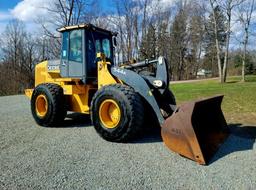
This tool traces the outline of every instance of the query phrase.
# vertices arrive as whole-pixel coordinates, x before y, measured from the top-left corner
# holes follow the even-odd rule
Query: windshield
[[[107,61],[109,61],[113,63],[113,54],[112,41],[112,37],[110,34],[92,31],[88,31],[87,34],[87,43],[86,41],[87,47],[87,64],[88,74],[92,76],[94,76],[96,71],[97,66],[96,63],[96,57],[97,53],[101,52],[104,53],[107,59]]]
[[[110,59],[112,62],[113,57],[112,46],[111,48],[112,44],[111,43],[112,39],[111,35],[102,33],[100,32],[93,32],[89,31],[88,40],[87,44],[89,45],[89,48],[94,48],[91,50],[95,52],[95,59],[97,53],[101,52],[105,54],[106,58]]]

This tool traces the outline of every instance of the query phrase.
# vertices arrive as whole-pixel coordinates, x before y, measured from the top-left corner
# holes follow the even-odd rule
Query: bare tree
[[[44,43],[48,40],[49,50],[53,52],[49,53],[53,55],[57,58],[59,55],[59,51],[61,43],[60,40],[60,36],[57,32],[56,34],[56,29],[64,26],[75,25],[86,22],[87,16],[87,6],[91,5],[90,0],[55,0],[50,3],[50,6],[44,7],[40,7],[38,8],[46,9],[49,15],[49,17],[45,18],[46,17],[42,18],[41,17],[36,20],[36,22],[40,24],[42,28],[44,33],[45,34],[42,35],[47,36],[42,39],[44,41],[40,43]]]
[[[74,25],[78,24],[83,21],[86,20],[86,14],[87,6],[89,6],[89,1],[81,0],[57,0],[53,2],[51,7],[42,7],[44,8],[48,11],[51,16],[50,18],[46,20],[46,22],[51,23],[56,26],[59,27],[65,26]]]
[[[116,0],[115,3],[117,14],[117,16],[113,19],[115,27],[118,31],[119,35],[118,37],[119,41],[119,49],[120,47],[119,55],[121,62],[128,62],[135,58],[138,58],[139,40],[139,26],[140,28],[139,19],[139,14],[140,10],[139,3],[141,2],[133,2],[129,0],[125,0],[121,2]]]
[[[142,13],[143,11],[142,17],[142,21],[141,26],[142,30],[142,34],[141,38],[143,38],[145,35],[147,31],[148,19],[148,8],[149,0],[140,0],[140,5],[142,8]]]
[[[242,41],[243,46],[242,61],[242,82],[245,82],[245,70],[246,62],[247,48],[249,36],[249,31],[251,22],[252,14],[255,9],[255,0],[246,0],[239,8],[239,20],[243,27],[244,32],[243,43]]]
[[[117,63],[124,62],[125,60],[125,38],[124,40],[125,33],[124,22],[124,18],[122,12],[122,6],[119,1],[114,2],[116,3],[116,6],[117,16],[111,19],[113,20],[112,22],[115,26],[119,34],[118,37],[118,45],[116,53],[117,53]]]
[[[34,38],[30,37],[32,36],[26,32],[24,23],[20,21],[16,20],[11,20],[7,26],[4,33],[1,35],[3,44],[1,48],[3,56],[3,60],[1,64],[1,72],[4,72],[4,74],[0,76],[0,86],[2,86],[0,93],[5,95],[21,93],[26,88],[30,88],[33,84],[33,70],[37,59],[35,57],[35,47]]]
[[[182,80],[185,79],[186,63],[186,58],[188,54],[188,46],[189,42],[188,27],[187,23],[188,23],[188,8],[186,3],[180,2],[178,5],[178,11],[176,15],[172,24],[170,33],[172,46],[171,47],[171,58],[170,62],[172,63],[172,68],[174,72],[174,78],[178,80]]]
[[[196,77],[197,72],[199,68],[201,65],[201,61],[203,49],[203,43],[205,39],[205,17],[206,11],[203,2],[199,1],[201,2],[194,3],[189,6],[191,6],[190,11],[191,11],[190,16],[189,30],[190,32],[190,47],[191,51],[190,52],[192,61],[189,70],[190,73],[192,78]]]
[[[241,4],[244,0],[224,0],[226,1],[222,1],[222,6],[226,13],[227,19],[226,37],[226,41],[225,48],[226,46],[225,53],[223,67],[223,81],[221,82],[226,82],[227,72],[227,68],[229,56],[229,49],[231,33],[231,25],[232,13],[233,9]]]
[[[221,84],[222,83],[224,83],[223,68],[222,69],[221,57],[220,40],[219,38],[218,17],[216,10],[216,9],[218,6],[217,1],[215,0],[209,0],[210,6],[212,11],[212,15],[214,27],[215,42],[216,48],[216,53],[218,68],[219,76]]]

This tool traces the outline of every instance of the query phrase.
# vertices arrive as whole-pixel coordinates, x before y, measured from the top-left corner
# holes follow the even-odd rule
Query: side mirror
[[[117,45],[117,43],[116,36],[113,36],[113,44],[115,48]]]

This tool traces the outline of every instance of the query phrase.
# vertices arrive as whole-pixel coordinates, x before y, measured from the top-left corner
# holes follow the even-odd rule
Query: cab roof
[[[114,36],[118,35],[116,34],[118,33],[114,32],[98,27],[97,27],[92,24],[88,23],[89,24],[82,24],[69,26],[65,26],[61,28],[58,29],[59,32],[61,32],[77,29],[83,29],[96,31],[105,32],[110,34]]]

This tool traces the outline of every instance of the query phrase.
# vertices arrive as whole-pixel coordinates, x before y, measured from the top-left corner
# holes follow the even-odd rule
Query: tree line
[[[212,76],[218,76],[221,83],[225,82],[228,74],[233,75],[241,74],[245,81],[245,75],[255,73],[256,66],[256,54],[255,49],[248,49],[250,38],[254,37],[253,25],[255,25],[255,18],[253,18],[255,10],[255,0],[181,0],[171,5],[166,6],[165,1],[159,0],[123,0],[125,1],[112,0],[113,9],[105,13],[103,12],[99,1],[79,0],[56,0],[51,7],[41,7],[47,10],[50,16],[46,18],[38,18],[35,22],[41,26],[42,31],[32,35],[21,21],[17,20],[12,20],[6,27],[5,31],[1,34],[0,53],[2,56],[0,63],[0,95],[22,93],[25,88],[33,87],[34,75],[33,71],[36,64],[44,60],[59,58],[61,41],[59,34],[55,32],[55,28],[89,22],[97,26],[118,32],[118,44],[115,50],[116,58],[116,62],[120,64],[129,62],[140,61],[147,59],[154,59],[160,56],[165,56],[168,61],[169,72],[173,80],[178,80],[193,79],[197,77],[197,73],[201,68],[212,72]],[[241,27],[240,35],[237,39],[232,30],[235,24],[239,24]],[[235,45],[229,43],[236,41]]]

